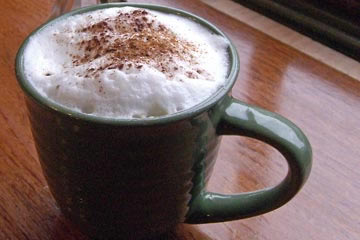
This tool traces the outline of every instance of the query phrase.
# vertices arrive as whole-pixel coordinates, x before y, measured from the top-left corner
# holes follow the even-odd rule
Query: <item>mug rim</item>
[[[155,125],[184,120],[201,114],[206,111],[228,94],[235,83],[239,72],[239,59],[237,51],[234,45],[228,36],[214,25],[205,19],[186,11],[180,9],[154,4],[130,3],[110,3],[106,4],[99,4],[77,9],[50,20],[41,25],[28,35],[20,47],[16,56],[15,65],[15,71],[17,80],[25,94],[39,104],[51,110],[67,116],[70,118],[96,123],[111,125],[135,125],[139,126],[144,125]],[[184,17],[200,24],[216,34],[223,36],[229,43],[228,52],[230,65],[229,66],[228,75],[224,85],[209,97],[194,106],[178,112],[161,116],[142,118],[127,118],[105,117],[88,114],[73,110],[41,95],[28,80],[24,72],[24,52],[31,37],[54,23],[68,17],[75,15],[102,9],[116,7],[127,7],[125,6],[142,8],[171,14],[175,14]]]

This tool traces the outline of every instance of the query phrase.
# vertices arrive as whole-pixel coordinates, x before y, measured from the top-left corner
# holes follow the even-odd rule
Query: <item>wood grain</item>
[[[358,169],[360,169],[360,82],[345,75],[253,29],[245,24],[228,17],[198,1],[185,0],[181,1],[162,0],[146,2],[160,3],[189,10],[213,22],[227,33],[237,46],[241,61],[241,70],[238,81],[233,90],[233,95],[242,100],[281,114],[294,122],[305,131],[313,147],[314,157],[313,171],[308,182],[299,194],[285,206],[268,214],[244,220],[224,223],[200,225],[181,225],[174,231],[158,239],[200,240],[253,239],[269,240],[340,239],[360,239],[360,178]],[[47,0],[14,0],[2,2],[0,14],[0,199],[0,239],[71,240],[88,239],[63,218],[56,205],[43,178],[34,147],[21,91],[16,82],[14,71],[14,59],[18,48],[27,34],[47,18],[50,7]],[[232,193],[258,189],[276,184],[285,176],[286,170],[285,162],[280,154],[270,147],[258,141],[240,137],[224,137],[220,153],[209,187],[210,190],[226,193]]]

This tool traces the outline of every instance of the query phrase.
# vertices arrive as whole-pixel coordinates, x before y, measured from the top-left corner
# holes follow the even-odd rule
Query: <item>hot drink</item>
[[[31,38],[25,53],[25,73],[35,88],[43,95],[60,104],[77,111],[98,116],[122,118],[137,118],[152,117],[170,114],[190,108],[210,97],[213,93],[224,85],[228,71],[228,62],[227,49],[230,43],[223,37],[215,34],[206,28],[195,22],[177,15],[130,7],[103,9],[74,16],[58,21],[43,29]]]
[[[208,22],[194,15],[177,9],[145,4],[106,4],[76,10],[46,24],[27,38],[19,50],[16,61],[16,76],[24,92],[34,139],[41,165],[51,191],[63,214],[83,231],[96,239],[140,239],[154,237],[172,229],[179,223],[206,223],[233,220],[254,216],[268,212],[283,205],[297,193],[308,177],[311,166],[311,147],[300,129],[279,115],[242,102],[231,97],[231,89],[237,78],[239,63],[235,47],[221,31]],[[222,135],[238,135],[252,137],[270,144],[283,154],[289,166],[286,178],[277,186],[248,193],[225,195],[206,191],[206,185],[212,171]]]

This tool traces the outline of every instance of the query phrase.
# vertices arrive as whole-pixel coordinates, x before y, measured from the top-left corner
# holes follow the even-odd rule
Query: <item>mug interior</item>
[[[146,4],[124,3],[112,3],[110,4],[100,4],[74,10],[57,18],[50,20],[39,27],[26,38],[18,51],[16,59],[16,76],[19,83],[26,95],[42,105],[53,110],[66,115],[70,117],[87,121],[98,123],[116,125],[146,125],[161,124],[193,117],[207,110],[213,106],[230,91],[236,80],[239,70],[239,58],[235,47],[229,38],[220,30],[215,26],[206,20],[183,10],[158,5]],[[31,84],[24,73],[24,51],[28,44],[30,38],[38,32],[50,26],[55,22],[71,16],[101,9],[116,7],[125,7],[127,6],[147,9],[165,13],[174,14],[187,18],[205,27],[214,33],[222,36],[229,41],[228,54],[230,64],[229,65],[228,74],[224,86],[219,89],[204,101],[192,107],[175,113],[162,116],[137,119],[137,118],[128,119],[109,117],[102,117],[83,113],[70,109],[51,100],[41,95]]]

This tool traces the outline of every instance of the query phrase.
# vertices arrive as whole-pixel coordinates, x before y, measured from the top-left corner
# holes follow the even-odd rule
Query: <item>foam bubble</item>
[[[128,7],[99,10],[70,17],[65,20],[55,22],[31,37],[24,54],[25,68],[25,74],[34,87],[44,96],[73,110],[98,116],[121,118],[141,118],[161,116],[191,108],[209,97],[225,83],[228,67],[227,49],[229,44],[225,38],[212,33],[207,29],[196,23],[179,16]]]

